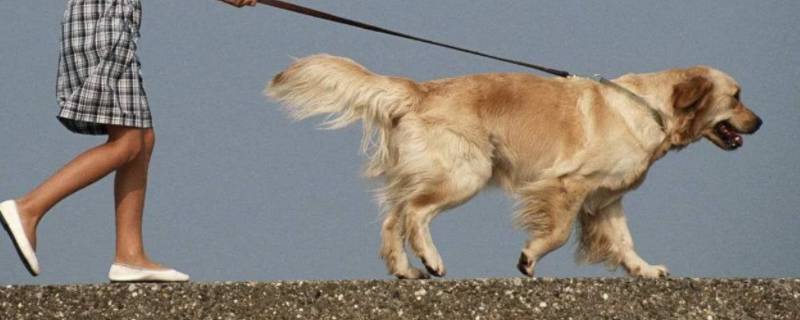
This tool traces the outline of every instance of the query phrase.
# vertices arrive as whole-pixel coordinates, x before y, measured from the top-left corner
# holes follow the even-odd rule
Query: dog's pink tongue
[[[742,146],[743,144],[743,140],[742,136],[741,136],[735,132],[733,130],[730,126],[724,123],[721,126],[720,131],[726,136],[725,138],[737,147]]]

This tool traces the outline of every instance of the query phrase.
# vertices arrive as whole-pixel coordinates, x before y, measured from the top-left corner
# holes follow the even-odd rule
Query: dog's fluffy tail
[[[324,114],[329,116],[322,126],[331,129],[341,128],[363,119],[364,136],[362,142],[362,150],[370,156],[370,162],[365,171],[366,176],[378,176],[384,173],[390,162],[391,157],[388,145],[389,133],[394,121],[412,110],[418,103],[421,95],[418,85],[410,80],[376,75],[350,59],[322,54],[299,59],[285,70],[275,76],[266,89],[267,95],[285,104],[292,117],[298,120]]]

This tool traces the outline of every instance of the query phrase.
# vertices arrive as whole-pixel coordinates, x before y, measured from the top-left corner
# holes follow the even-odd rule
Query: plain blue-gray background
[[[144,21],[139,52],[159,138],[152,166],[145,225],[146,244],[153,259],[188,272],[196,281],[388,278],[378,257],[379,226],[377,209],[369,190],[376,185],[358,177],[364,158],[357,153],[361,129],[356,126],[336,132],[315,130],[315,121],[291,123],[277,105],[260,95],[266,81],[294,58],[322,52],[351,57],[377,72],[425,80],[471,73],[526,70],[489,60],[330,23],[264,7],[237,9],[209,0],[144,1]],[[656,163],[643,187],[625,197],[625,204],[638,250],[650,263],[666,263],[675,276],[708,277],[800,277],[800,213],[798,150],[800,130],[800,1],[468,1],[348,0],[299,3],[422,36],[585,74],[600,73],[610,76],[706,63],[732,74],[743,86],[743,100],[766,121],[762,129],[735,152],[722,152],[705,139]],[[57,109],[54,96],[58,38],[64,1],[0,1],[0,167],[0,199],[15,197],[29,190],[78,153],[103,141],[102,137],[79,136],[67,132],[55,118]],[[40,225],[38,256],[44,273],[36,279],[27,275],[6,235],[0,236],[0,283],[77,283],[105,281],[114,248],[112,184],[106,179],[60,203]],[[512,201],[497,190],[489,189],[467,204],[449,212],[434,222],[433,234],[446,262],[449,278],[518,276],[515,265],[525,234],[511,226]],[[538,276],[555,277],[622,275],[599,266],[576,266],[572,242],[538,264]]]

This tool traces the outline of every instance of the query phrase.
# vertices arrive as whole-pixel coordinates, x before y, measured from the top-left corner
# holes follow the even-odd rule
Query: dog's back
[[[499,179],[530,180],[542,174],[545,170],[574,157],[587,141],[584,125],[608,115],[595,91],[595,83],[582,79],[545,78],[523,73],[488,73],[424,82],[420,85],[426,94],[420,105],[420,112],[427,118],[441,119],[454,124],[463,131],[467,126],[475,129],[472,135],[480,135],[492,140]],[[592,106],[583,109],[575,107],[587,104]],[[510,165],[514,168],[503,168]]]

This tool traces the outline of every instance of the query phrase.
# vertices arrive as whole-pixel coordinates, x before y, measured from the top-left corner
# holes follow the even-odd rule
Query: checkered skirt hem
[[[64,15],[57,84],[57,95],[60,109],[58,118],[67,129],[73,132],[83,134],[107,134],[106,125],[114,125],[141,128],[152,128],[152,119],[141,75],[140,66],[136,52],[141,20],[141,0],[69,0]]]

